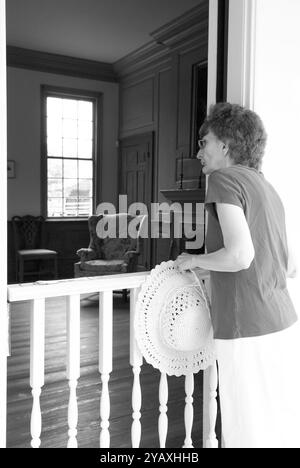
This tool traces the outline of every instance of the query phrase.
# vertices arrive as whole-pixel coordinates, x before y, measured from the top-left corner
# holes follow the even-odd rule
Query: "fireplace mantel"
[[[204,203],[205,195],[205,188],[200,188],[202,189],[174,189],[160,190],[161,193],[169,200],[173,202],[186,203]]]

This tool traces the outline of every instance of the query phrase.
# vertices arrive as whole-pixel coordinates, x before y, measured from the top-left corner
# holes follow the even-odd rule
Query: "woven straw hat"
[[[210,315],[209,299],[204,286],[200,280],[195,277],[195,272],[180,272],[173,260],[159,264],[153,269],[143,285],[139,294],[135,314],[135,320],[134,324],[137,342],[142,353],[147,362],[165,374],[179,376],[198,372],[210,366],[215,360],[214,343]]]

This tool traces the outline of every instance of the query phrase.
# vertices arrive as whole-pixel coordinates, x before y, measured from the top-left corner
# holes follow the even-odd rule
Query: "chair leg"
[[[19,279],[19,260],[17,256],[15,263],[15,275],[16,283],[18,283]]]
[[[55,256],[54,259],[54,278],[57,279],[58,279],[58,263],[57,256]]]
[[[24,282],[24,261],[21,257],[19,260],[19,282],[22,283]]]
[[[41,270],[42,272],[42,265],[43,267],[42,262],[42,260],[38,260],[37,262],[38,274],[37,272],[38,280],[40,280]]]
[[[124,302],[127,302],[128,298],[127,297],[127,293],[128,293],[127,289],[123,289],[123,298]]]

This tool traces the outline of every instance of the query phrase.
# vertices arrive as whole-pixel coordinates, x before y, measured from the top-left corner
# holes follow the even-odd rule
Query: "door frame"
[[[5,0],[0,0],[0,106],[1,110],[0,115],[0,210],[1,214],[0,221],[0,236],[2,243],[5,247],[2,252],[2,259],[4,266],[0,271],[0,448],[6,448],[6,428],[7,394],[7,357],[8,351],[7,302],[7,202],[7,110],[6,55],[6,7]]]

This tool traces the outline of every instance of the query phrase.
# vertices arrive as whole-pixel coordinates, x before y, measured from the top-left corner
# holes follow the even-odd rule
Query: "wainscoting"
[[[73,265],[78,259],[75,252],[82,247],[88,247],[89,243],[89,234],[87,220],[61,220],[53,221],[46,221],[46,243],[45,247],[54,250],[58,252],[58,273],[59,279],[73,278]],[[8,223],[8,283],[16,283],[15,257],[12,227],[10,220]],[[26,280],[30,281],[38,279],[28,276]]]

